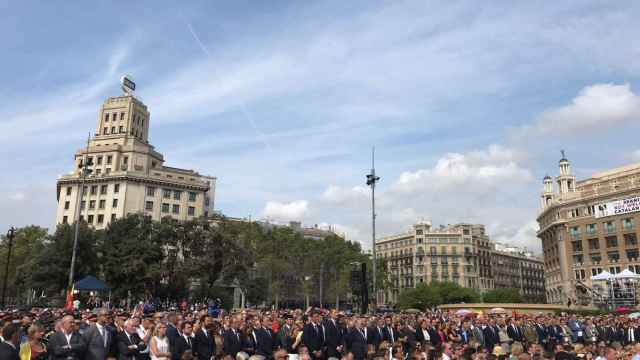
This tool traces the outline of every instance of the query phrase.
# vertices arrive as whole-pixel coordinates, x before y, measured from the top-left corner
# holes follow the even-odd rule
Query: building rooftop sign
[[[130,75],[123,75],[121,79],[121,87],[123,91],[126,95],[132,95],[135,93],[136,85],[134,81],[132,79]]]

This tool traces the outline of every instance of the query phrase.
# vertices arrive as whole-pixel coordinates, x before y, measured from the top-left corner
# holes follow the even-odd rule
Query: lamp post
[[[7,258],[6,262],[2,292],[2,309],[5,309],[6,305],[6,291],[8,280],[8,274],[11,255],[13,243],[13,241],[15,234],[15,228],[11,227],[7,233],[7,237],[9,241],[8,246]]]
[[[68,292],[72,288],[74,276],[79,233],[80,221],[80,214],[82,210],[81,204],[84,193],[84,186],[87,175],[91,174],[92,170],[88,168],[94,164],[89,161],[89,155],[90,133],[87,140],[87,145],[84,157],[83,156],[81,168],[82,173],[78,191],[76,197],[76,220],[74,230],[74,234],[72,252],[72,256],[70,266],[68,285]]]
[[[375,187],[376,183],[380,180],[380,177],[376,176],[375,169],[375,147],[372,150],[372,164],[371,173],[366,175],[366,184],[371,187],[372,216],[372,281],[373,285],[372,289],[374,300],[374,313],[376,309],[378,302],[377,302],[376,279],[376,227],[375,223],[376,219],[375,206]]]

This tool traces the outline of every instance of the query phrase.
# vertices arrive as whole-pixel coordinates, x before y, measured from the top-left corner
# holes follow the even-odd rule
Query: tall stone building
[[[634,164],[598,173],[587,179],[578,182],[572,174],[570,161],[564,155],[559,163],[559,176],[554,180],[549,176],[544,177],[541,198],[541,211],[537,218],[539,226],[538,236],[542,242],[547,296],[549,302],[564,304],[570,299],[574,302],[589,304],[593,299],[591,290],[599,288],[589,278],[605,270],[615,274],[627,268],[636,272],[640,271],[638,237],[635,225],[640,219],[640,164]]]
[[[378,297],[378,303],[396,303],[402,290],[414,287],[421,283],[428,283],[434,281],[450,281],[466,287],[475,289],[482,293],[498,287],[514,287],[519,289],[524,297],[535,292],[538,300],[544,300],[544,284],[542,274],[542,261],[532,256],[527,258],[522,250],[515,254],[501,249],[497,250],[487,234],[483,225],[463,223],[433,228],[429,222],[416,223],[408,232],[381,238],[376,240],[376,250],[379,257],[385,261],[390,277],[391,287]]]
[[[96,132],[87,145],[75,153],[73,170],[57,179],[57,223],[71,223],[79,219],[84,221],[98,229],[105,228],[111,221],[132,213],[140,213],[151,216],[155,221],[167,216],[182,220],[209,215],[213,211],[216,178],[202,175],[195,171],[166,166],[164,158],[149,142],[150,114],[146,106],[138,99],[130,94],[108,98],[101,107],[98,115]]]

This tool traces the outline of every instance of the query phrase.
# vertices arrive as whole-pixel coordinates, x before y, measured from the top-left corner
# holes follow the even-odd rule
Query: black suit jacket
[[[352,352],[355,360],[361,360],[366,358],[367,352],[367,340],[362,332],[356,328],[352,328],[346,337],[346,345],[347,351]]]
[[[510,324],[507,328],[507,335],[515,342],[522,342],[524,341],[524,337],[522,329],[518,326],[514,324]]]
[[[380,344],[384,341],[384,333],[383,328],[379,328],[376,326],[372,326],[374,327],[369,327],[367,331],[368,339],[368,344],[369,344],[373,345],[376,350],[378,349]]]
[[[270,329],[262,328],[254,329],[254,335],[257,340],[256,350],[256,354],[264,356],[269,359],[272,355],[274,346],[273,335]]]
[[[428,330],[428,331],[430,338],[431,345],[435,347],[439,347],[441,345],[442,341],[442,340],[437,330],[433,327],[429,327]]]
[[[216,352],[216,347],[214,335],[204,329],[200,329],[202,330],[197,331],[195,335],[194,353],[199,360],[210,360],[212,356],[214,356]],[[207,332],[205,335],[205,331]]]
[[[235,335],[232,329],[227,329],[223,334],[223,354],[232,356],[235,359],[238,352],[242,351],[242,346],[243,340],[242,342],[243,335],[237,330]]]
[[[175,339],[172,348],[171,346],[172,359],[176,360],[180,360],[182,356],[185,351],[189,350],[193,352],[194,339],[191,337],[189,337],[189,342],[184,336],[180,336]]]
[[[342,331],[337,322],[335,324],[331,319],[327,319],[323,324],[325,332],[325,339],[326,353],[327,357],[332,357],[341,358],[340,354],[337,350],[337,347],[343,345],[343,338]]]
[[[48,351],[52,360],[63,359],[75,359],[79,360],[84,358],[84,342],[80,334],[75,332],[72,335],[69,343],[68,344],[64,332],[58,331],[50,337],[48,344]],[[66,347],[70,344],[70,348]]]
[[[140,338],[137,333],[132,334],[128,336],[124,331],[123,332],[119,332],[116,338],[116,345],[118,350],[118,354],[117,358],[120,360],[134,360],[141,359],[140,352],[146,349],[146,345],[144,343]],[[137,348],[128,348],[133,345]]]
[[[323,332],[322,326],[318,325],[315,329],[312,323],[304,324],[302,342],[306,345],[308,349],[310,354],[316,351],[322,351],[324,343]]]
[[[498,343],[499,343],[499,337],[498,332],[494,327],[490,326],[486,326],[483,330],[483,335],[485,342],[485,347],[488,349],[493,349],[494,346]]]
[[[0,359],[7,360],[20,360],[19,354],[19,350],[15,349],[10,345],[4,342],[0,342]]]
[[[383,329],[383,341],[387,341],[391,343],[392,343],[398,340],[398,334],[396,330],[392,327],[386,326]]]

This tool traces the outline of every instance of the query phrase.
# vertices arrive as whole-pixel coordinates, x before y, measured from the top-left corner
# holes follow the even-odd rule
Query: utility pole
[[[376,182],[380,180],[380,177],[376,176],[375,169],[375,146],[372,150],[372,164],[371,173],[366,175],[366,184],[371,187],[372,216],[372,274],[374,305],[374,312],[377,307],[376,275],[376,228],[375,223],[376,219],[375,204],[375,188]]]
[[[76,205],[76,219],[74,231],[74,238],[73,242],[72,255],[70,267],[68,285],[68,291],[70,291],[73,285],[76,257],[80,223],[81,204],[82,198],[84,195],[84,187],[86,176],[92,171],[87,168],[91,165],[88,161],[89,147],[91,134],[89,134],[87,141],[87,145],[84,157],[83,156],[81,171],[82,171],[81,180],[77,194]]]
[[[7,233],[8,243],[8,248],[6,264],[5,269],[3,286],[2,291],[2,309],[4,310],[6,307],[6,291],[8,279],[9,266],[10,262],[13,243],[13,241],[15,234],[15,228],[11,227]]]

